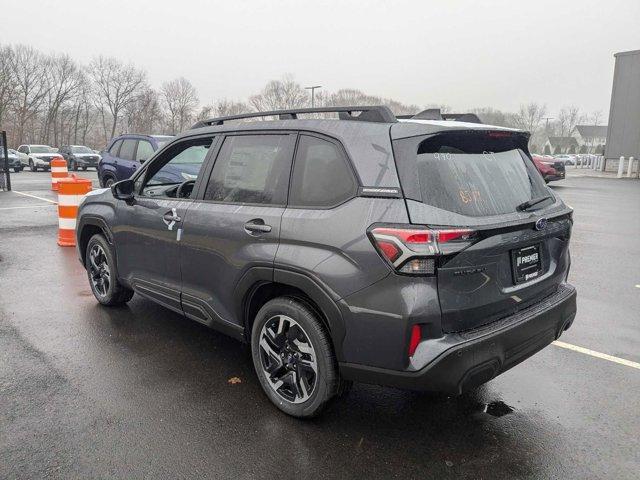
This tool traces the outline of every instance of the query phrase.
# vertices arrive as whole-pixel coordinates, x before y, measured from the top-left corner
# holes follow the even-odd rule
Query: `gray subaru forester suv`
[[[96,299],[108,307],[129,301],[134,293],[250,344],[256,373],[267,396],[280,410],[297,417],[315,416],[331,399],[345,393],[354,381],[457,394],[484,383],[545,347],[572,325],[576,312],[576,291],[568,282],[572,210],[546,186],[527,150],[527,132],[481,124],[471,115],[443,117],[429,110],[404,119],[393,115],[388,108],[359,106],[265,112],[204,120],[163,147],[130,178],[86,196],[79,209],[77,235],[78,252]],[[167,183],[163,170],[200,163],[199,172],[178,183]],[[272,121],[250,121],[261,116]]]

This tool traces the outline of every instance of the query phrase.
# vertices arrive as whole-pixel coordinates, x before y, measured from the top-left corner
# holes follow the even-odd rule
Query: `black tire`
[[[22,171],[22,167],[14,167],[14,172],[17,173],[21,172]]]
[[[100,234],[95,234],[90,239],[87,245],[85,256],[85,268],[87,272],[89,284],[94,295],[98,302],[106,306],[117,306],[122,305],[129,301],[133,297],[134,291],[125,287],[119,282],[116,267],[115,257],[112,246],[108,243],[104,236]],[[103,263],[106,264],[108,272],[108,282],[105,282],[105,269],[101,268]],[[93,252],[101,252],[95,257]]]
[[[82,166],[81,169],[82,167],[82,171],[86,171],[87,170],[87,166]]]
[[[102,187],[105,188],[109,188],[114,182],[115,184],[115,180],[112,176],[108,175],[105,175],[102,180]]]
[[[71,160],[70,162],[69,169],[73,171],[77,171],[78,169],[78,167],[75,161]]]
[[[332,398],[340,392],[341,383],[336,359],[329,336],[321,322],[313,311],[302,302],[291,297],[280,297],[267,302],[257,313],[252,329],[251,340],[252,356],[255,370],[264,392],[278,408],[289,415],[300,418],[309,418],[318,415]],[[282,345],[282,347],[269,348],[273,355],[269,355],[261,343],[265,335],[270,339]],[[281,334],[277,334],[270,326],[279,321],[285,322]],[[289,382],[293,377],[296,390],[303,395],[297,395],[293,389],[289,389]],[[288,377],[287,383],[283,383],[278,388],[279,378]],[[308,365],[313,360],[315,364],[315,370],[303,365]],[[304,353],[310,347],[312,353]],[[286,398],[288,392],[293,400]],[[303,344],[306,350],[299,349]],[[298,347],[293,343],[298,341]]]
[[[31,172],[37,172],[37,167],[31,158],[30,160],[29,158],[29,165]]]

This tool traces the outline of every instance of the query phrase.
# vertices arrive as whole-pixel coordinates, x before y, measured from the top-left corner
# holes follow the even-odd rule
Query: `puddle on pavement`
[[[483,412],[496,417],[500,417],[511,413],[515,410],[510,406],[501,401],[495,401],[484,405]]]

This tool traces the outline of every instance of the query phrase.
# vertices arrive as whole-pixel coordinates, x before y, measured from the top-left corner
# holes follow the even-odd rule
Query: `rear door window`
[[[137,140],[131,139],[125,139],[120,149],[118,157],[127,160],[133,160],[136,148]]]
[[[151,143],[145,140],[139,140],[138,147],[136,151],[136,161],[143,162],[149,159],[153,155],[154,151]]]
[[[119,150],[123,142],[121,139],[119,140],[118,140],[113,144],[109,150],[109,153],[113,156],[117,157],[119,153]]]
[[[204,195],[205,200],[228,203],[264,204],[271,205],[284,205],[286,201],[292,157],[294,135],[282,134],[284,135],[247,135],[227,136],[219,152]]]
[[[548,195],[548,190],[532,162],[513,139],[508,137],[457,133],[430,136],[423,139],[410,139],[398,140],[394,145],[398,153],[398,166],[406,196],[443,210],[473,217],[498,215],[515,212],[517,206],[526,201]],[[548,200],[539,206],[546,206],[554,200]]]

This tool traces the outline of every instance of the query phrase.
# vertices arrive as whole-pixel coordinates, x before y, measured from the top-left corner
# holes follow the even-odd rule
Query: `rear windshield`
[[[50,147],[46,146],[31,146],[30,151],[31,149],[31,153],[50,153],[54,150]]]
[[[85,146],[73,146],[71,149],[73,153],[93,153],[92,150]]]
[[[398,167],[406,196],[437,208],[467,216],[490,216],[515,212],[521,203],[549,194],[543,180],[530,160],[520,147],[526,148],[526,139],[515,138],[476,133],[468,134],[455,133],[430,136],[425,138],[416,138],[397,140],[394,147],[398,156]],[[537,206],[542,207],[549,204],[549,200]]]

